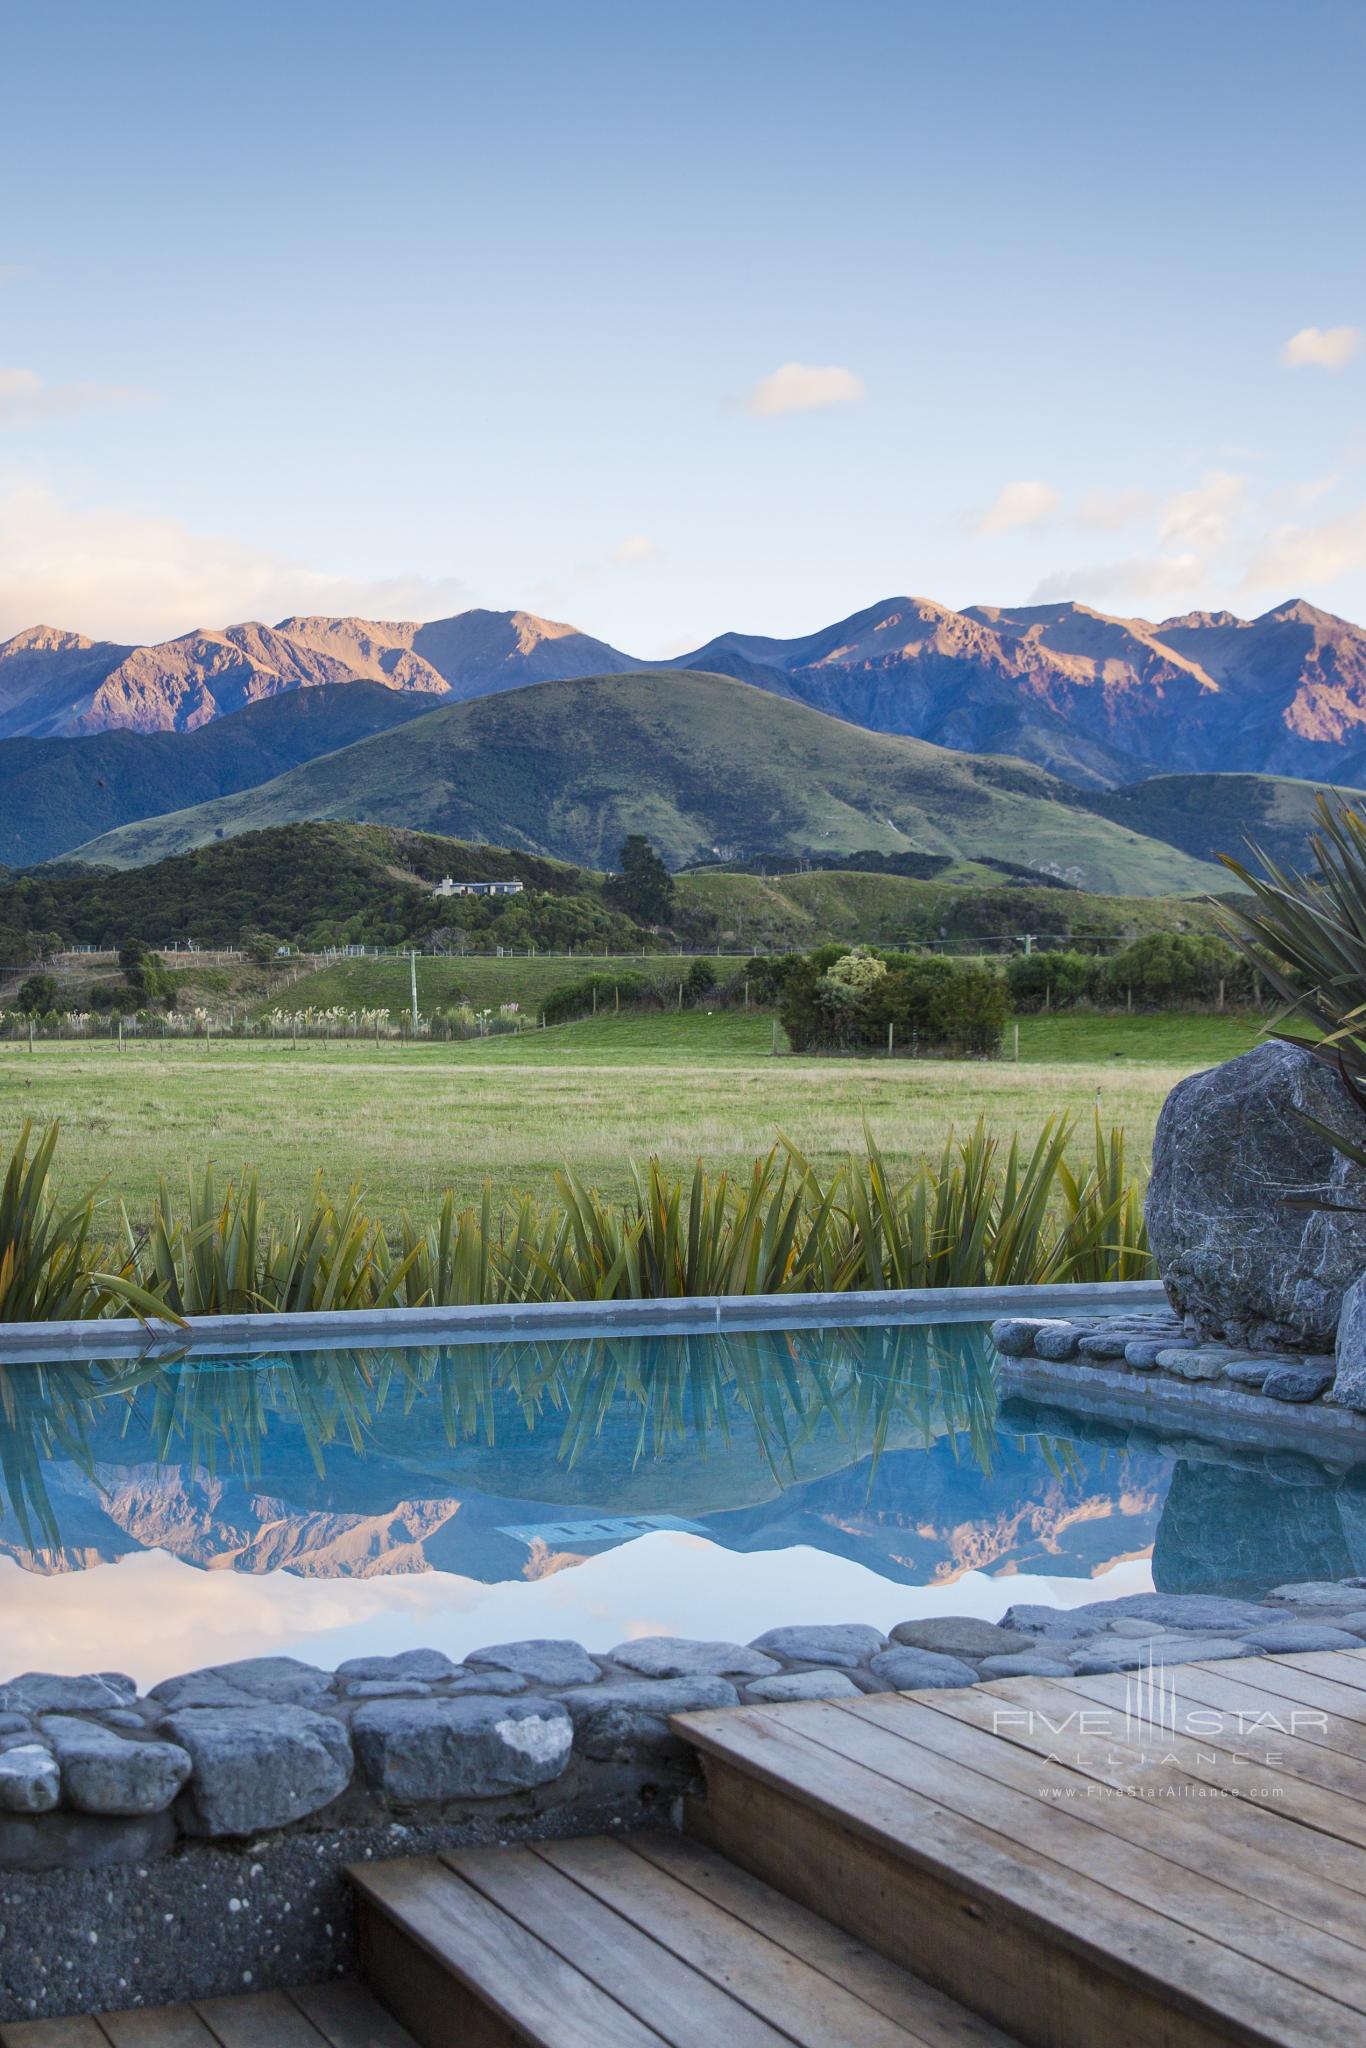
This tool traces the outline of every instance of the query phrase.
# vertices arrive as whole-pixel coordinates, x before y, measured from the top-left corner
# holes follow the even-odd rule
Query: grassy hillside
[[[296,691],[257,703],[190,733],[112,731],[78,738],[0,739],[0,862],[27,867],[59,856],[99,832],[197,802],[246,789],[299,764],[405,722],[424,702],[372,682]]]
[[[206,946],[235,946],[251,928],[306,943],[423,943],[436,927],[459,927],[477,944],[516,943],[634,946],[638,934],[631,922],[602,901],[603,877],[536,856],[383,827],[317,822],[246,834],[133,869],[95,869],[77,864],[43,867],[0,880],[0,932],[51,931],[76,942],[103,945],[135,934],[156,945],[189,939]],[[470,880],[521,879],[526,893],[510,900],[433,899],[430,886],[448,872]]]
[[[1125,788],[1081,794],[1079,801],[1096,814],[1140,833],[1165,841],[1200,860],[1214,860],[1222,852],[1245,858],[1249,838],[1281,864],[1298,868],[1309,862],[1308,835],[1314,824],[1315,800],[1323,784],[1281,776],[1230,773],[1157,776]],[[1360,805],[1366,805],[1366,790],[1346,788],[1340,793]]]
[[[699,942],[775,951],[798,950],[832,940],[890,944],[994,938],[1023,933],[1074,938],[1137,936],[1151,930],[1202,931],[1217,929],[1216,913],[1207,902],[1190,898],[1097,896],[1078,891],[1002,884],[997,874],[965,864],[949,879],[922,881],[891,875],[830,870],[774,877],[695,872],[676,878],[677,923]]]
[[[1208,865],[1081,808],[1070,788],[1027,764],[951,753],[911,739],[872,733],[726,678],[675,672],[645,673],[556,682],[439,709],[394,730],[306,764],[255,789],[107,834],[80,848],[81,858],[131,866],[243,831],[309,818],[362,819],[512,846],[600,867],[612,861],[626,831],[645,832],[674,866],[702,857],[720,843],[751,851],[920,850],[1021,860],[1095,890],[1144,895],[1195,893],[1220,884]]]

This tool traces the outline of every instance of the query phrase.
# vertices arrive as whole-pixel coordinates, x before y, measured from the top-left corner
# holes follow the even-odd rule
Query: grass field
[[[743,1166],[782,1129],[822,1165],[861,1143],[864,1117],[891,1160],[901,1166],[940,1148],[948,1127],[985,1115],[998,1130],[1030,1133],[1059,1108],[1087,1117],[1098,1100],[1106,1121],[1127,1127],[1135,1165],[1146,1156],[1160,1103],[1180,1075],[1244,1050],[1256,1037],[1252,1022],[1227,1017],[1052,1017],[1021,1020],[1019,1064],[773,1058],[771,1018],[739,1011],[608,1017],[511,1039],[444,1045],[237,1042],[79,1043],[0,1044],[0,1147],[7,1148],[23,1118],[61,1120],[60,1178],[72,1190],[99,1180],[144,1218],[160,1173],[179,1181],[211,1160],[224,1172],[255,1164],[277,1208],[297,1202],[319,1168],[335,1190],[359,1176],[380,1215],[426,1207],[447,1184],[471,1197],[488,1176],[499,1190],[545,1190],[562,1160],[609,1195],[626,1192],[628,1160],[655,1152],[676,1169],[703,1155],[712,1166]]]
[[[684,975],[692,961],[665,954],[605,960],[587,954],[573,958],[485,957],[419,957],[417,965],[419,1006],[422,1011],[450,1007],[465,999],[478,1009],[513,1001],[532,1013],[551,990],[596,972],[645,973],[652,979],[666,979],[672,963]],[[269,998],[252,1002],[253,1012],[339,1006],[349,1009],[385,1007],[396,1013],[407,1010],[410,1000],[410,969],[405,959],[347,959],[295,979],[280,976]],[[742,961],[716,959],[717,973],[728,976]]]

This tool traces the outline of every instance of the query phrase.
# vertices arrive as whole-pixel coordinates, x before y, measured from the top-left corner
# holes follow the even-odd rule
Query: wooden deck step
[[[1321,1657],[1176,1667],[1180,1700],[1175,1734],[1123,1679],[1015,1680],[988,1687],[680,1715],[674,1726],[703,1753],[707,1797],[689,1804],[688,1829],[730,1859],[1037,2048],[1215,2048],[1305,2048],[1366,2041],[1366,1658],[1345,1674]],[[1210,1713],[1227,1717],[1212,1737]]]
[[[442,1859],[406,1859],[355,1866],[363,1971],[386,2005],[398,2014],[424,2048],[753,2048],[1011,2048],[1012,2038],[813,1913],[696,1842],[663,1832],[455,1852]]]
[[[0,2024],[0,2048],[417,2048],[411,2036],[381,2007],[368,1989],[353,1979],[338,1979],[326,1984],[291,1990],[203,2000],[181,2005],[77,2018]]]

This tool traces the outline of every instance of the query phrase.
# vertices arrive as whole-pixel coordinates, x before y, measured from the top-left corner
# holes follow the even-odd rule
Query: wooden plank
[[[287,1996],[303,2012],[331,2048],[416,2048],[411,2035],[380,2005],[368,1988],[351,1976],[322,1984],[288,1989]]]
[[[687,1827],[733,1860],[987,2017],[1031,2048],[1191,2048],[1263,2047],[1272,2036],[1211,2017],[1182,1986],[1157,1988],[1157,1972],[1168,1945],[1151,1941],[1151,1915],[1086,1915],[1087,1935],[1103,1930],[1100,1948],[1070,1924],[1060,1898],[1065,1875],[1041,1859],[1021,1869],[963,1830],[951,1846],[939,1815],[927,1806],[917,1820],[918,1854],[880,1826],[892,1788],[873,1778],[871,1790],[842,1773],[842,1828],[822,1808],[714,1752],[707,1761],[707,1800],[687,1802]],[[1048,1909],[1044,1918],[1031,1914],[1029,1901]]]
[[[790,1826],[780,1862],[749,1838],[749,1824],[738,1818],[716,1845],[850,1928],[1004,2026],[1035,2038],[1020,2021],[1022,1987],[1040,1972],[1040,1938],[1055,1968],[1036,2037],[1093,2047],[1129,2022],[1134,2041],[1167,2041],[1171,2004],[1183,2015],[1189,2040],[1278,2040],[1307,2044],[1343,2028],[1343,2006],[1236,1955],[1198,1928],[1179,1930],[1165,1911],[1086,1877],[1040,1846],[967,1814],[933,1769],[924,1776],[931,1789],[909,1785],[814,1741],[794,1723],[805,1707],[678,1717],[715,1763],[719,1758],[823,1816],[816,1830]],[[925,1907],[930,1926],[917,1928],[914,1912],[891,1917],[825,1887],[820,1847],[836,1830],[865,1831],[891,1856],[881,1881],[893,1890],[912,1869],[933,1881]],[[979,1921],[991,1917],[991,1941],[977,1931],[950,1958],[942,1941],[946,1920],[968,1914]],[[1008,1913],[1022,1934],[997,1983],[986,1983],[997,1950],[1007,1951],[1001,1919]],[[1066,1858],[1086,1831],[1075,1826],[1053,1842]],[[943,1892],[956,1893],[956,1911],[944,1912]],[[800,1857],[810,1858],[815,1880],[808,1886]],[[884,1748],[897,1753],[904,1746],[883,1735]],[[1136,2009],[1140,1990],[1148,1999],[1142,2014]],[[724,1795],[736,1807],[733,1785]],[[1115,1977],[1125,1986],[1117,2001]]]
[[[101,2014],[100,2023],[113,2048],[216,2048],[216,2036],[189,2005]]]
[[[1274,1992],[1273,1971],[1285,1979],[1282,1995],[1299,1985],[1353,2009],[1366,2001],[1366,1960],[1362,1951],[1231,1890],[1211,1869],[1197,1872],[1171,1860],[1157,1844],[1159,1815],[1133,1801],[1113,1801],[1113,1832],[1092,1822],[1087,1810],[1038,1796],[1038,1773],[1006,1745],[1000,1746],[997,1775],[979,1768],[995,1748],[995,1739],[932,1716],[923,1725],[940,1741],[937,1750],[925,1747],[915,1733],[924,1711],[912,1700],[831,1704],[812,1702],[781,1710],[785,1718],[836,1753],[923,1794],[950,1800],[957,1810],[1025,1846],[1037,1848],[1121,1898],[1143,1905],[1188,1930],[1210,1937],[1263,1973],[1263,1991]],[[960,1747],[978,1751],[975,1764],[953,1756],[954,1736],[943,1737],[946,1727],[960,1728]],[[1085,1792],[1085,1780],[1052,1765],[1059,1783]],[[1022,1769],[1031,1789],[1021,1790],[1006,1779]]]
[[[280,1991],[195,2000],[195,2009],[222,2048],[323,2048],[322,2038],[301,2011]]]
[[[660,2048],[661,2036],[596,1987],[549,1948],[434,1859],[414,1858],[352,1866],[349,1873],[359,1895],[384,1913],[445,1972],[467,1987],[506,2027],[510,2034],[551,2041],[558,2048]],[[381,1985],[385,1999],[422,2041],[422,2031]]]
[[[1232,1716],[1244,1747],[1263,1746],[1273,1736],[1275,1749],[1303,1758],[1305,1747],[1330,1754],[1354,1770],[1355,1781],[1366,1788],[1366,1725],[1342,1719],[1332,1702],[1333,1685],[1302,1674],[1282,1673],[1280,1681],[1312,1696],[1306,1698],[1269,1690],[1252,1680],[1232,1677],[1221,1663],[1183,1665],[1176,1680],[1178,1705],[1208,1707]]]
[[[1280,1731],[1275,1732],[1276,1778],[1285,1790],[1284,1808],[1291,1812],[1299,1801],[1299,1817],[1304,1818],[1306,1796],[1312,1788],[1319,1796],[1315,1825],[1322,1825],[1350,1843],[1366,1843],[1366,1772],[1358,1761]],[[1122,1674],[1106,1674],[1061,1682],[1065,1689],[1109,1707],[1123,1709],[1127,1698]],[[1230,1733],[1221,1740],[1197,1728],[1189,1737],[1215,1753],[1239,1749],[1248,1756],[1251,1746],[1246,1737],[1239,1737],[1235,1720],[1229,1723]],[[1135,1718],[1160,1731],[1163,1723],[1145,1711],[1142,1700],[1132,1696]],[[1204,1708],[1208,1703],[1191,1695],[1184,1703]],[[1179,1698],[1177,1715],[1184,1734],[1188,1733]],[[1265,1731],[1259,1741],[1263,1750],[1268,1746]],[[1262,1773],[1265,1779],[1268,1768],[1263,1762]],[[1195,1667],[1181,1667],[1184,1673]]]
[[[831,2048],[831,2044],[857,2042],[860,2048],[917,2048],[914,2035],[702,1895],[678,1883],[667,1871],[641,1861],[610,1839],[596,1838],[537,1843],[537,1854],[685,1963],[755,2015],[764,2014],[774,2024],[764,2029],[771,2041],[796,2043],[801,2048]],[[700,2037],[687,2028],[677,2038],[677,2048],[689,2048]],[[731,2038],[703,2033],[701,2039]]]
[[[1285,1785],[1268,1786],[1268,1768],[1193,1739],[1163,1733],[1159,1741],[1128,1743],[1115,1733],[1087,1733],[1075,1717],[1078,1706],[1091,1706],[1062,1681],[1037,1679],[1009,1681],[1007,1697],[987,1686],[917,1694],[921,1704],[992,1731],[1040,1759],[1062,1748],[1068,1761],[1101,1784],[1179,1791],[1191,1782],[1209,1786],[1212,1795],[1198,1806],[1199,1822],[1242,1850],[1247,1846],[1272,1855],[1282,1864],[1325,1879],[1358,1897],[1366,1895],[1366,1853],[1331,1832],[1342,1802],[1315,1787],[1292,1784],[1293,1800],[1274,1797]],[[1300,1809],[1316,1800],[1321,1809],[1308,1820]],[[1112,1726],[1123,1727],[1119,1709],[1110,1716]],[[1366,1847],[1366,1812],[1363,1808],[1362,1843]],[[1018,1711],[996,1718],[1003,1705]]]
[[[1254,1687],[1268,1698],[1268,1706],[1285,1697],[1330,1713],[1355,1728],[1366,1722],[1366,1689],[1344,1681],[1342,1667],[1318,1671],[1306,1668],[1316,1660],[1304,1659],[1226,1660],[1237,1667],[1226,1675]],[[1322,1664],[1341,1653],[1326,1653],[1316,1661]],[[1359,1743],[1343,1753],[1361,1754]],[[1200,1668],[1213,1672],[1222,1665],[1208,1664]],[[1180,1666],[1174,1675],[1179,1691]]]
[[[425,1952],[396,1921],[367,1901],[359,1901],[358,1934],[361,1970],[380,1998],[410,2031],[420,2048],[449,2048],[457,2041],[460,2048],[527,2048],[528,2036],[505,2023],[477,1995]]]
[[[684,1963],[591,1891],[527,1847],[448,1852],[443,1859],[453,1871],[654,2030],[674,2048],[688,2048],[698,2040],[724,2040],[730,2048],[788,2048],[784,2036],[705,1975]],[[611,1842],[603,1845],[633,1871],[635,1861]]]
[[[872,1723],[1025,1796],[1041,1800],[1041,1777],[1065,1793],[1059,1807],[1068,1817],[1126,1843],[1157,1854],[1203,1880],[1271,1911],[1273,1929],[1283,1914],[1350,1947],[1352,1976],[1366,1995],[1366,1914],[1360,1892],[1340,1889],[1318,1871],[1312,1876],[1271,1854],[1257,1841],[1243,1841],[1238,1857],[1231,1860],[1227,1842],[1216,1829],[1202,1826],[1203,1807],[1134,1797],[1074,1766],[1071,1739],[1057,1741],[1062,1761],[1046,1747],[1035,1754],[1004,1739],[991,1725],[976,1718],[970,1692],[962,1714],[935,1710],[933,1696],[890,1695],[837,1703],[841,1711]],[[1259,1959],[1283,1968],[1277,1951],[1267,1949],[1257,1930],[1265,1915],[1241,1913],[1234,1903],[1240,1935],[1244,1922]],[[1335,1947],[1327,1952],[1335,1968],[1343,1961]]]
[[[623,1846],[674,1877],[863,1999],[865,2003],[906,2029],[931,2048],[1012,2048],[1008,2038],[992,2025],[813,1912],[692,1839],[664,1830],[651,1829],[623,1836]]]
[[[1366,1644],[1361,1649],[1308,1653],[1272,1653],[1264,1661],[1270,1665],[1290,1664],[1307,1672],[1366,1690]],[[1336,1625],[1325,1616],[1326,1625]]]
[[[108,2038],[93,2019],[81,2016],[63,2019],[0,2023],[0,2048],[108,2048]]]

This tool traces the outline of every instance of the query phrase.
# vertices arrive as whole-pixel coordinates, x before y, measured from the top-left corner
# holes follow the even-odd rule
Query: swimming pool
[[[7,1669],[126,1669],[144,1686],[172,1672],[272,1651],[323,1664],[427,1644],[459,1657],[482,1643],[535,1636],[569,1636],[595,1649],[654,1632],[742,1641],[782,1623],[856,1619],[879,1626],[944,1612],[996,1619],[1014,1601],[1071,1604],[1148,1589],[1259,1594],[1280,1581],[1366,1572],[1366,1467],[1072,1415],[998,1390],[985,1325],[945,1324],[565,1337],[215,1358],[85,1361],[0,1368],[0,1582]]]

